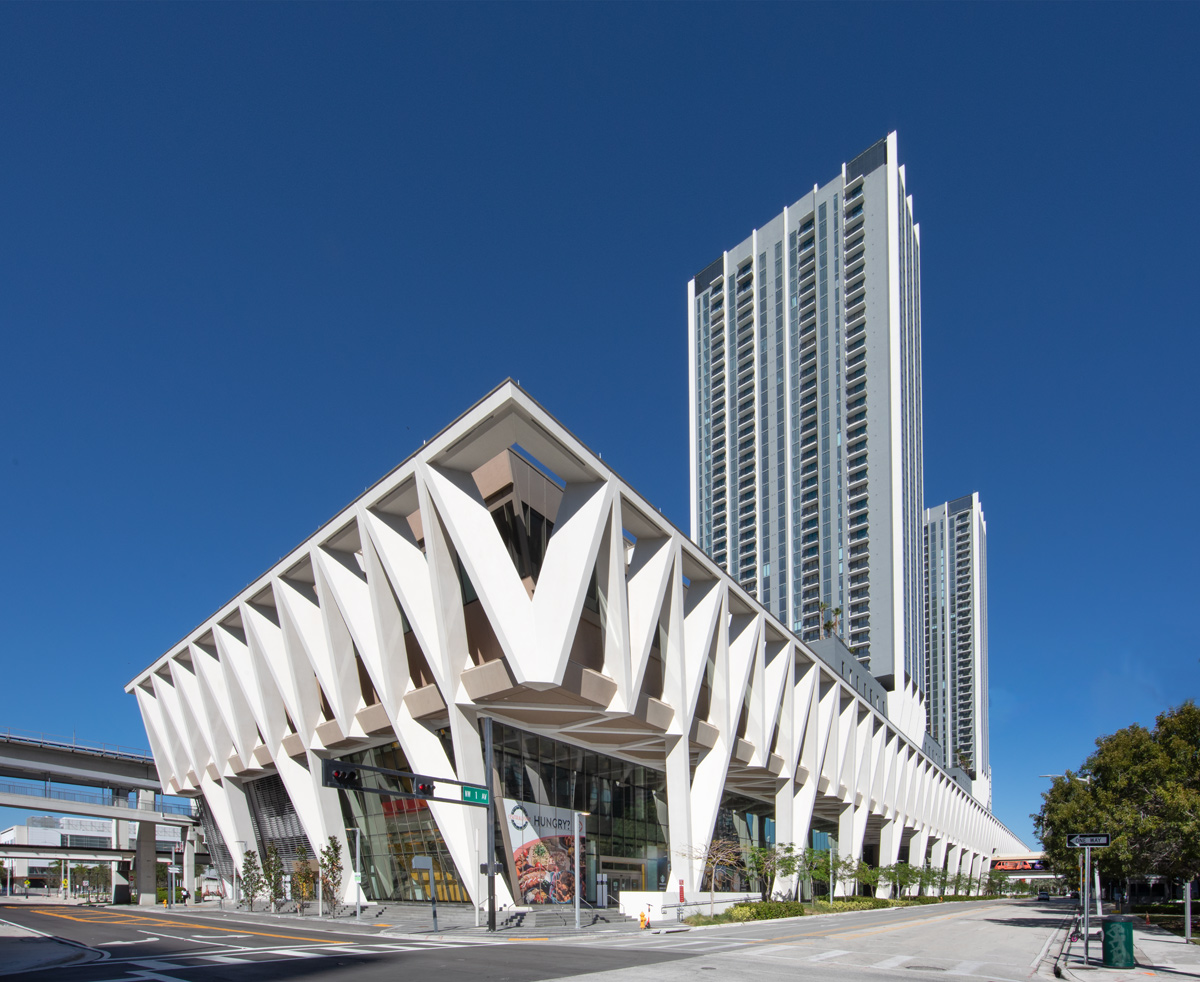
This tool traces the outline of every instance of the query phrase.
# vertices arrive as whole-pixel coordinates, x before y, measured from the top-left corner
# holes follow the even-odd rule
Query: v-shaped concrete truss
[[[345,834],[337,793],[320,786],[320,759],[396,741],[416,772],[473,782],[486,781],[478,723],[481,715],[665,772],[673,882],[696,890],[725,790],[774,805],[778,840],[804,843],[815,821],[836,829],[840,851],[859,858],[866,843],[877,844],[881,863],[893,862],[906,843],[911,863],[950,861],[977,874],[991,855],[1025,847],[921,749],[919,725],[889,716],[856,690],[852,680],[798,641],[662,516],[512,382],[503,384],[132,681],[164,787],[181,794],[203,795],[236,863],[255,837],[244,784],[271,772],[279,775],[313,847]],[[483,811],[434,802],[431,811],[460,873],[475,868],[475,835],[483,835]],[[554,522],[540,554],[504,535],[503,495],[516,521],[525,505]],[[920,715],[901,698],[891,698],[893,714]],[[456,771],[436,730],[449,729]],[[476,901],[477,875],[460,876]]]

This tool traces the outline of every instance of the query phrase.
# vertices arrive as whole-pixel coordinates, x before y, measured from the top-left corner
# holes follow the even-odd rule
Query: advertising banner
[[[517,901],[524,904],[574,903],[574,832],[573,811],[503,798],[508,835],[512,846],[517,883]],[[581,849],[584,829],[580,828]]]

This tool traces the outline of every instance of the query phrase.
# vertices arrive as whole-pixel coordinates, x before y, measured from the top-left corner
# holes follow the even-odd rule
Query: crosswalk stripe
[[[246,958],[228,955],[205,955],[197,956],[208,962],[223,964],[245,964],[252,960]]]
[[[902,955],[898,955],[883,960],[870,966],[877,969],[887,969],[897,967],[912,959],[912,956]]]
[[[270,953],[280,955],[291,957],[300,958],[317,958],[322,956],[316,952],[306,950],[290,949],[281,949]]]
[[[958,963],[952,968],[947,970],[947,974],[962,975],[973,975],[986,963],[978,961],[963,961]]]
[[[807,961],[813,962],[831,959],[849,953],[847,950],[832,949],[810,957]]]

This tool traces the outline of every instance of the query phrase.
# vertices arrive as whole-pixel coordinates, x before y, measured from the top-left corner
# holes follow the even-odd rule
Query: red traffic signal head
[[[435,787],[434,782],[428,779],[418,779],[414,784],[414,793],[419,796],[428,797],[432,797],[435,792]]]

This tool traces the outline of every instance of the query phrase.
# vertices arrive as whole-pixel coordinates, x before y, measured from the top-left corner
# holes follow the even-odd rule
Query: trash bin
[[[1135,966],[1132,935],[1132,917],[1122,916],[1111,916],[1103,919],[1102,930],[1103,966],[1113,968],[1131,968]]]

